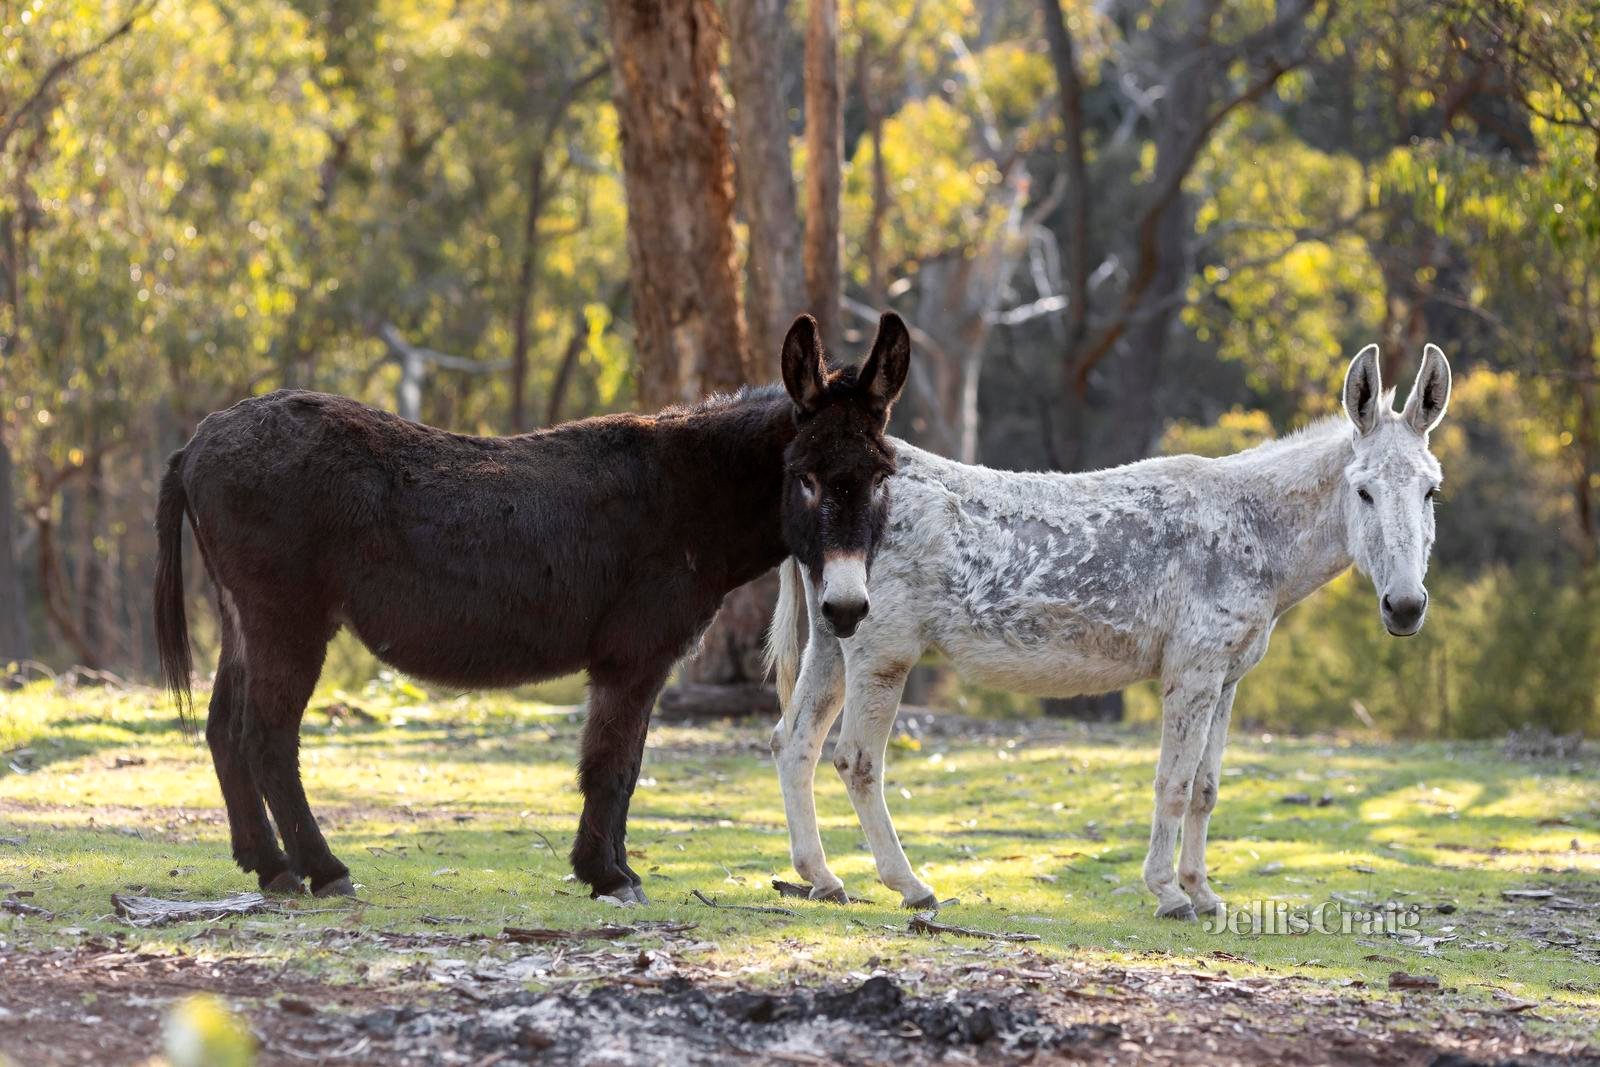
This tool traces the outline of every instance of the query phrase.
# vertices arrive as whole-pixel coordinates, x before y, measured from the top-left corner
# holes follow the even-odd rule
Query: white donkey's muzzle
[[[1411,636],[1420,631],[1428,604],[1428,596],[1425,589],[1418,588],[1412,591],[1385,593],[1380,597],[1380,606],[1384,623],[1389,633],[1394,636]]]

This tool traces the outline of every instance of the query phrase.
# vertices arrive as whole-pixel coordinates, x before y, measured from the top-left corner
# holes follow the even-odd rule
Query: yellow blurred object
[[[255,1061],[255,1043],[245,1023],[217,997],[203,994],[187,998],[171,1010],[163,1029],[164,1052],[171,1067],[250,1067]]]

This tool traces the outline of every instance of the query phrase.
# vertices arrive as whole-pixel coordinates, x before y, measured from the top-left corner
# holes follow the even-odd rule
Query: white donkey
[[[910,908],[934,907],[937,897],[913,871],[895,833],[882,791],[886,748],[907,673],[929,646],[939,649],[966,679],[1033,695],[1064,696],[1106,691],[1157,677],[1163,682],[1163,724],[1145,882],[1158,899],[1157,916],[1191,919],[1222,904],[1207,882],[1205,848],[1236,685],[1264,655],[1276,618],[1354,564],[1373,579],[1387,631],[1400,637],[1418,632],[1428,603],[1423,581],[1435,533],[1432,505],[1442,474],[1426,440],[1447,408],[1451,378],[1444,354],[1430,343],[1403,413],[1381,386],[1376,344],[1351,361],[1342,391],[1345,414],[1224,459],[1172,456],[1081,474],[1009,473],[953,462],[897,441],[888,529],[877,546],[870,581],[871,612],[849,640],[836,637],[817,607],[833,583],[858,585],[865,576],[858,560],[829,560],[818,575],[786,562],[770,648],[786,713],[771,739],[782,783],[794,865],[818,899],[846,900],[842,882],[827,866],[814,814],[814,773],[826,735],[843,707],[844,723],[833,757],[870,845],[880,877]],[[802,660],[798,634],[801,583],[811,625]],[[1182,860],[1173,868],[1181,821]]]

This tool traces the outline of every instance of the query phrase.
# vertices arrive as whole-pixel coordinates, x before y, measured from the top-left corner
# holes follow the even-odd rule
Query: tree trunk
[[[682,722],[729,718],[757,717],[767,721],[775,720],[781,713],[781,705],[773,688],[755,684],[708,685],[689,683],[676,686],[664,692],[659,701],[656,718],[657,722]]]
[[[713,0],[608,0],[614,90],[620,127],[628,210],[628,236],[641,404],[647,409],[697,400],[706,392],[732,390],[751,381],[754,364],[747,348],[734,253],[732,166],[719,72],[722,29]],[[688,681],[723,684],[760,682],[762,636],[773,600],[770,577],[732,592],[703,640],[704,653],[684,668]]]
[[[1600,556],[1600,537],[1597,533],[1593,483],[1600,466],[1600,444],[1596,438],[1597,406],[1595,396],[1595,383],[1584,365],[1592,358],[1593,344],[1591,339],[1587,348],[1577,353],[1572,365],[1580,369],[1574,383],[1578,401],[1576,443],[1578,460],[1577,473],[1574,482],[1574,503],[1579,525],[1579,557],[1584,571],[1593,571]]]
[[[1046,716],[1088,722],[1121,722],[1125,709],[1123,692],[1119,690],[1102,694],[1064,698],[1047,698],[1042,701],[1042,710]]]
[[[32,653],[25,610],[20,566],[15,554],[17,534],[15,519],[17,505],[13,480],[13,464],[9,445],[0,438],[0,672],[6,663],[30,658]]]
[[[518,268],[511,363],[510,421],[513,433],[521,433],[528,429],[527,383],[529,350],[531,346],[531,325],[541,252],[539,224],[549,199],[551,180],[550,155],[568,114],[587,86],[604,74],[605,66],[596,66],[566,84],[551,105],[529,159],[526,194],[528,199],[524,218],[522,253]]]
[[[546,144],[541,143],[528,167],[528,201],[524,218],[522,254],[519,266],[513,327],[513,343],[511,361],[510,423],[513,434],[527,431],[526,400],[528,360],[532,311],[539,258],[538,224],[544,209],[546,177]]]
[[[613,87],[620,128],[628,218],[628,242],[641,404],[648,410],[699,399],[705,392],[734,389],[750,380],[751,370],[740,303],[735,257],[732,166],[719,69],[722,29],[714,0],[607,0],[612,49]]]
[[[886,163],[883,157],[883,134],[884,116],[882,103],[872,86],[867,45],[864,39],[859,45],[858,83],[860,93],[867,112],[867,131],[872,153],[871,186],[871,207],[865,246],[868,276],[867,283],[867,301],[877,311],[887,306],[887,282],[883,257],[883,241],[889,206],[889,198]]]
[[[806,171],[806,208],[804,262],[808,309],[817,319],[825,347],[831,352],[839,349],[840,299],[842,295],[840,204],[842,181],[842,102],[838,40],[838,0],[810,0],[805,45]]]
[[[730,70],[738,153],[738,191],[741,213],[748,226],[747,315],[754,373],[759,380],[776,378],[782,342],[790,322],[805,306],[805,285],[800,263],[798,219],[787,113],[779,71],[783,70],[787,27],[787,0],[729,0]]]
[[[1090,196],[1084,138],[1083,93],[1074,40],[1066,26],[1059,0],[1041,0],[1050,53],[1057,78],[1059,104],[1065,133],[1064,169],[1068,182],[1060,242],[1067,252],[1068,346],[1073,349],[1082,344],[1088,325],[1089,232],[1088,219]]]
[[[726,598],[718,615],[702,640],[700,651],[683,667],[682,678],[685,682],[724,685],[763,683],[766,674],[763,653],[765,632],[776,601],[777,585],[776,570],[735,590]]]
[[[82,548],[82,573],[79,596],[79,626],[84,645],[92,656],[94,667],[106,662],[105,651],[104,602],[105,594],[105,559],[99,544],[101,531],[104,525],[105,501],[103,474],[105,461],[102,453],[100,412],[94,410],[91,414],[88,442],[88,455],[84,477]]]
[[[574,317],[573,331],[560,363],[548,397],[544,425],[553,426],[559,423],[574,370],[587,341],[587,320],[581,309]]]
[[[1159,437],[1158,393],[1166,350],[1191,269],[1192,212],[1182,187],[1204,144],[1228,109],[1271,86],[1277,75],[1212,113],[1218,69],[1205,56],[1217,10],[1212,0],[1194,0],[1187,11],[1187,35],[1159,36],[1159,69],[1173,71],[1155,128],[1156,164],[1145,194],[1150,198],[1137,225],[1136,266],[1112,323],[1090,334],[1087,307],[1089,186],[1083,143],[1082,85],[1073,41],[1057,0],[1041,0],[1050,53],[1056,72],[1066,138],[1063,165],[1069,183],[1063,230],[1068,254],[1069,307],[1063,402],[1056,425],[1069,436],[1055,451],[1076,470],[1119,465],[1148,455]],[[1123,715],[1122,693],[1047,701],[1046,713],[1094,721],[1116,721]],[[1089,373],[1099,364],[1099,379],[1091,388]]]

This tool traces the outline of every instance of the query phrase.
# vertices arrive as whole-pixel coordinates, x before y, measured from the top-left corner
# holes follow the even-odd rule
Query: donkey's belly
[[[966,680],[985,686],[1039,697],[1066,697],[1117,690],[1155,675],[1158,660],[1138,635],[1100,624],[1080,624],[1035,632],[965,630],[944,635],[935,643]]]
[[[554,597],[508,608],[506,598],[460,583],[436,579],[404,596],[355,595],[344,603],[341,618],[379,659],[407,674],[429,681],[466,688],[513,686],[571,673],[586,668],[592,628],[572,610],[562,611]],[[390,593],[407,588],[402,575],[395,575]]]

